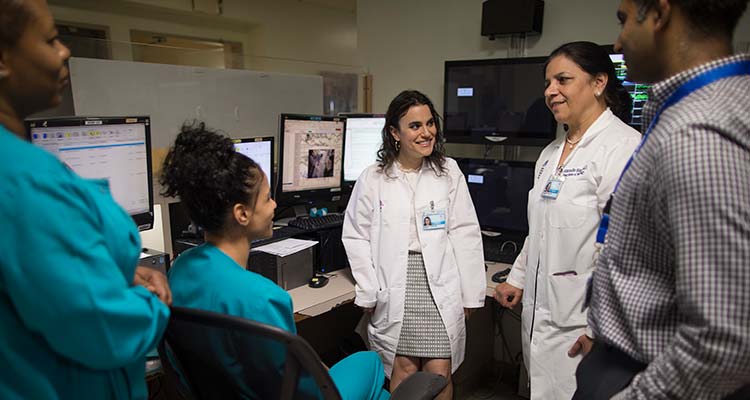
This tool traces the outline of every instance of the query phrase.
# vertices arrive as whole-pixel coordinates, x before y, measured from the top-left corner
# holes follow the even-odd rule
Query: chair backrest
[[[325,367],[315,352],[305,340],[294,334],[272,326],[241,318],[195,309],[172,307],[171,317],[164,337],[165,343],[161,350],[172,354],[161,362],[172,363],[171,367],[179,371],[196,399],[310,399],[341,400],[340,395]]]

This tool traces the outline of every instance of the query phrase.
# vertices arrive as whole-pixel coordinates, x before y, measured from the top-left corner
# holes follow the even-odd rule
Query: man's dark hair
[[[745,11],[749,0],[669,0],[672,5],[679,8],[688,19],[695,32],[705,35],[711,36],[720,35],[731,39],[739,20]],[[639,6],[639,20],[642,20],[646,12],[655,6],[659,0],[633,0],[633,2]]]

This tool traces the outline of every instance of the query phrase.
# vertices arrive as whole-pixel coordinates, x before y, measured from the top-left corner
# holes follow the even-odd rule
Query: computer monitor
[[[150,229],[153,225],[153,198],[150,129],[150,118],[145,116],[133,117],[73,117],[26,120],[26,130],[31,142],[43,148],[56,156],[81,177],[89,179],[108,179],[112,196],[117,203],[130,214],[140,230]]]
[[[367,167],[376,162],[378,150],[382,144],[382,133],[385,123],[385,116],[373,114],[342,114],[346,119],[344,163],[344,182],[353,182],[357,180],[359,176]]]
[[[544,99],[545,84],[544,80],[546,57],[532,57],[530,58],[515,58],[449,61],[445,61],[444,100],[444,129],[446,142],[484,144],[499,143],[511,145],[545,146],[556,138],[556,122],[553,115],[546,105]]]
[[[621,80],[624,86],[630,94],[633,101],[631,113],[632,113],[631,120],[625,122],[637,129],[640,130],[642,126],[641,118],[643,105],[645,104],[648,99],[648,93],[647,91],[650,85],[632,82],[627,80],[627,67],[624,59],[623,54],[614,53],[610,46],[609,48],[610,52],[609,56],[615,67],[615,72],[618,79]]]
[[[305,115],[295,114],[280,114],[280,148],[279,181],[276,192],[276,202],[287,206],[300,205],[311,205],[317,202],[336,201],[340,199],[343,171],[345,118],[336,116]]]
[[[235,150],[244,155],[250,158],[258,164],[266,176],[272,193],[274,188],[273,171],[274,137],[270,136],[266,137],[260,137],[233,139]]]
[[[457,159],[458,164],[466,179],[480,225],[482,230],[505,233],[528,234],[527,208],[528,198],[528,192],[533,188],[535,162],[506,161],[479,159]]]

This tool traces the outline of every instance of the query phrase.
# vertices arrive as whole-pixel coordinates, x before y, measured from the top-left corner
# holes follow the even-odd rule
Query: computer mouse
[[[321,288],[325,286],[329,281],[329,278],[326,277],[321,275],[316,275],[311,278],[308,282],[308,286],[312,288]]]
[[[510,269],[507,269],[497,272],[492,275],[491,279],[493,282],[500,283],[505,282],[506,278],[510,271]]]

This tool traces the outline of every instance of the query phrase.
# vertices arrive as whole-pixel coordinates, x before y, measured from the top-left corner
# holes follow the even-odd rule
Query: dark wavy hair
[[[257,163],[234,149],[233,142],[230,138],[206,128],[205,123],[194,121],[190,123],[185,123],[168,153],[164,161],[159,182],[163,186],[162,195],[170,197],[179,197],[184,204],[192,221],[209,232],[219,232],[224,229],[228,216],[235,204],[246,204],[254,207],[260,190],[261,182],[266,177]]]
[[[605,102],[614,114],[624,122],[630,122],[632,114],[632,99],[626,88],[622,84],[615,74],[615,67],[604,48],[594,43],[585,41],[578,41],[564,44],[552,51],[545,64],[545,71],[550,61],[557,56],[564,56],[572,61],[588,74],[592,76],[602,73],[607,75],[608,81],[603,93]]]
[[[397,158],[398,152],[396,145],[396,141],[390,133],[390,127],[400,130],[399,125],[400,120],[408,111],[412,106],[427,105],[435,122],[436,132],[435,142],[432,154],[426,157],[428,164],[437,174],[441,174],[445,172],[445,158],[444,135],[441,126],[442,119],[435,109],[433,103],[427,96],[416,90],[404,90],[391,101],[385,116],[385,124],[382,130],[382,143],[380,148],[377,153],[377,160],[380,171],[386,174]]]
[[[16,45],[32,18],[32,14],[22,0],[0,0],[0,48],[5,49],[11,48]]]
[[[746,9],[749,1],[745,0],[670,0],[670,4],[679,8],[690,23],[693,30],[705,36],[710,36],[719,35],[731,39],[739,21]],[[656,0],[633,0],[634,3],[639,6],[637,21],[643,21],[648,10],[654,7],[659,2]]]

